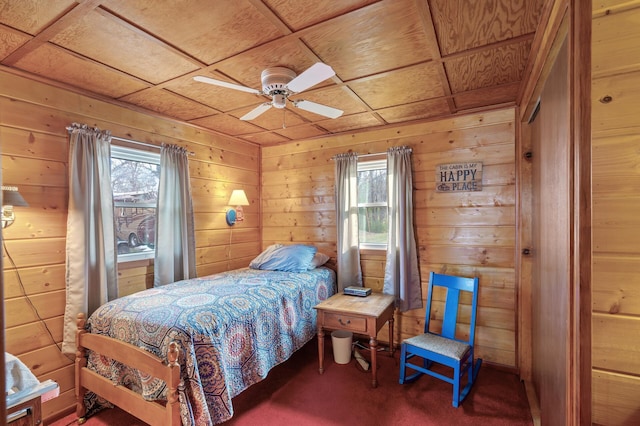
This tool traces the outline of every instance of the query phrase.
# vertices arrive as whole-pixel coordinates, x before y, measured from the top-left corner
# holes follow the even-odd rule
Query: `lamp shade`
[[[24,207],[28,207],[28,203],[24,199],[20,193],[18,192],[18,188],[14,186],[2,186],[3,195],[2,204],[5,206],[9,205],[12,206]]]
[[[245,190],[233,190],[231,196],[229,200],[228,205],[235,206],[246,206],[250,205],[250,204],[244,191]]]

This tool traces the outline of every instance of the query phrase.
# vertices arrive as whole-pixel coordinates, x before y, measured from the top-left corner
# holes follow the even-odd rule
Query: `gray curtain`
[[[335,156],[335,194],[337,238],[337,273],[338,291],[342,291],[347,286],[363,286],[360,259],[358,229],[357,184],[357,153],[347,153]]]
[[[414,232],[413,219],[411,149],[407,147],[392,147],[387,152],[388,209],[389,213],[388,222],[389,228],[383,293],[394,295],[396,299],[396,306],[401,312],[422,307],[421,284],[418,266],[418,259]]]
[[[75,353],[76,315],[81,312],[89,316],[101,305],[110,300],[117,298],[117,256],[113,200],[111,187],[110,146],[111,136],[109,132],[74,123],[67,129],[70,135],[69,158],[69,195],[66,246],[66,300],[62,349],[63,353]]]
[[[161,149],[160,178],[158,196],[156,227],[156,240],[154,270],[154,287],[185,279],[196,277],[194,223],[187,152],[184,148],[173,145],[163,144]]]

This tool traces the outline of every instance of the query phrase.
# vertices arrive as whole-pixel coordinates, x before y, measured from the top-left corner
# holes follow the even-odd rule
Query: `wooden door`
[[[537,34],[537,53],[521,101],[518,174],[519,188],[519,248],[531,254],[519,257],[519,369],[526,386],[536,424],[563,425],[591,425],[591,57],[591,2],[587,0],[555,0],[547,3],[543,14],[548,16],[545,28]]]
[[[590,424],[591,387],[590,382],[590,217],[590,140],[589,101],[580,101],[590,93],[583,83],[588,79],[582,74],[583,64],[577,59],[584,57],[577,47],[576,31],[561,31],[543,83],[540,88],[538,113],[528,126],[531,148],[531,241],[533,247],[530,258],[532,275],[530,296],[531,316],[531,379],[538,398],[541,424],[566,425]]]
[[[549,75],[540,97],[539,111],[532,123],[532,193],[533,215],[532,225],[533,235],[532,326],[533,382],[540,401],[542,424],[557,425],[564,424],[568,407],[565,396],[569,388],[568,378],[570,330],[570,290],[571,280],[570,267],[571,233],[570,224],[571,192],[568,94],[569,89],[567,44],[565,40]],[[546,407],[555,407],[552,411]]]

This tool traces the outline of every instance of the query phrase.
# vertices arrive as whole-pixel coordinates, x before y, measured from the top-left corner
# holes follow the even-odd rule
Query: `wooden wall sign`
[[[482,162],[471,162],[469,163],[461,163],[437,165],[435,174],[436,192],[455,192],[478,191],[482,190]]]

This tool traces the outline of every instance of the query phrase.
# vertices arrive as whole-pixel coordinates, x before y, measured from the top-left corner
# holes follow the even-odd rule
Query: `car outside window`
[[[160,166],[160,154],[156,153],[118,146],[111,146],[111,172],[118,257],[118,262],[153,258],[155,247],[155,228]]]

